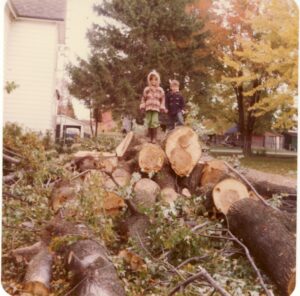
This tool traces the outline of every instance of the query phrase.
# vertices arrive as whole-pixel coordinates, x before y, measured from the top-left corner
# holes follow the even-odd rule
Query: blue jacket
[[[166,96],[166,100],[165,104],[169,114],[172,115],[174,115],[183,110],[185,105],[184,100],[184,99],[180,93],[178,92],[172,93],[174,92],[169,92]]]

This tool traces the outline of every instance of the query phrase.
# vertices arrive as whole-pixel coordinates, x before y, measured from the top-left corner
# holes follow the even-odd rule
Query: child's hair
[[[172,85],[177,86],[179,87],[180,85],[179,81],[174,79],[173,80],[169,80],[170,86],[174,86]]]
[[[158,79],[157,76],[158,75],[152,74],[149,76],[150,81],[151,80],[154,78]]]

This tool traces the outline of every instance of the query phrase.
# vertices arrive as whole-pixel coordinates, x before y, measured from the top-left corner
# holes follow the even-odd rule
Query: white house
[[[4,23],[4,86],[8,83],[14,82],[18,87],[11,92],[4,91],[3,102],[3,114],[4,122],[16,122],[25,127],[38,131],[55,130],[57,103],[59,96],[56,90],[57,78],[56,76],[58,64],[58,52],[65,43],[65,26],[66,0],[8,0],[5,6]]]

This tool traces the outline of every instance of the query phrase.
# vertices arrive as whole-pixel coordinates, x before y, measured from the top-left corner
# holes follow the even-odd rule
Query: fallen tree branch
[[[35,255],[42,250],[45,246],[43,242],[42,241],[38,241],[38,242],[30,246],[26,247],[22,247],[12,250],[11,253],[16,259],[18,261],[22,258],[23,258],[27,261],[28,261]]]
[[[20,163],[20,160],[14,157],[9,156],[3,153],[3,159],[11,163],[18,164]]]
[[[168,294],[168,296],[172,296],[173,295],[179,290],[182,288],[184,289],[186,286],[196,280],[201,279],[202,279],[206,281],[216,290],[223,296],[230,296],[230,294],[225,290],[221,287],[219,285],[210,275],[203,267],[199,266],[200,270],[199,272],[180,283]]]
[[[256,195],[264,204],[265,205],[271,207],[276,210],[280,210],[267,203],[263,197],[259,194],[252,184],[248,181],[246,177],[241,174],[235,169],[227,162],[226,161],[224,162],[227,167],[243,180],[252,190]]]
[[[82,176],[83,175],[84,175],[92,170],[88,169],[74,176],[70,179],[70,181],[74,181],[73,180],[78,178]]]
[[[19,158],[25,158],[23,156],[17,153],[12,150],[5,147],[3,147],[3,151],[9,154],[11,154]]]
[[[18,177],[18,174],[15,172],[11,173],[7,174],[9,175],[3,176],[3,182],[6,183],[13,181]]]
[[[10,225],[5,223],[4,221],[2,224],[5,227],[19,230],[23,231],[27,231],[36,233],[40,232],[40,229],[31,229],[23,227]]]
[[[178,269],[189,263],[193,261],[199,261],[204,259],[205,258],[209,257],[209,255],[204,255],[202,256],[197,256],[189,258],[184,261],[177,266],[176,268],[178,268]]]

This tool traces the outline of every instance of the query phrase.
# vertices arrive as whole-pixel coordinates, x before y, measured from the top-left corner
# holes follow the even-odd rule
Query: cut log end
[[[293,271],[290,278],[288,282],[287,291],[288,295],[291,295],[295,288],[296,282],[296,273],[297,272]]]
[[[201,183],[201,186],[206,186],[210,184],[216,185],[214,184],[216,184],[227,175],[229,171],[227,167],[223,161],[219,160],[214,160],[207,162],[207,163],[204,168],[203,171],[200,183]]]
[[[118,215],[120,212],[126,205],[123,198],[117,195],[116,193],[112,192],[107,192],[103,203],[103,207],[107,215],[114,216]]]
[[[197,134],[189,127],[183,126],[177,128],[171,132],[167,139],[165,149],[166,154],[171,164],[172,168],[178,176],[189,176],[195,166],[198,162],[201,156],[201,146]]]
[[[231,205],[235,202],[244,198],[249,198],[249,194],[247,189],[245,185],[238,181],[234,179],[229,178],[222,181],[215,186],[213,190],[213,200],[216,207],[218,211],[219,211],[226,215]]]
[[[190,154],[180,147],[175,147],[171,152],[170,156],[170,160],[171,166],[175,172],[178,176],[188,176],[191,171],[192,157]]]
[[[23,288],[24,292],[25,292],[31,295],[46,296],[48,296],[50,293],[50,291],[48,287],[47,287],[42,283],[35,281],[31,282],[29,282],[25,283]]]
[[[159,145],[158,145],[147,143],[148,144],[144,144],[139,154],[139,168],[140,166],[142,172],[151,173],[156,173],[156,172],[160,171],[164,164],[165,160],[165,154],[164,152]]]
[[[160,192],[160,188],[158,184],[151,180],[152,179],[143,178],[137,182],[134,188],[134,191],[135,195],[133,199],[134,202],[139,206],[143,207],[147,207],[149,208],[154,206],[157,197]]]

